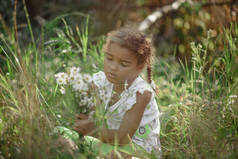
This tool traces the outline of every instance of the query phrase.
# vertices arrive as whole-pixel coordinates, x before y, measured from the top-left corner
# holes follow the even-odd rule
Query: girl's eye
[[[107,57],[107,60],[111,61],[113,59],[111,57]]]
[[[124,63],[122,63],[120,64],[124,67],[127,67],[128,65]]]

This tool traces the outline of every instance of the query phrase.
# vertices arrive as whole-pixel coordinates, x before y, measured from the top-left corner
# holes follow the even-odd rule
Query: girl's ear
[[[146,64],[140,64],[138,65],[137,66],[138,70],[141,71],[142,71],[145,65]]]

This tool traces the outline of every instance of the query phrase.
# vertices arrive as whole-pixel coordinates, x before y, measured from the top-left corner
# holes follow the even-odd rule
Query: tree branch
[[[163,15],[178,9],[183,3],[187,2],[191,4],[192,5],[201,5],[203,7],[217,6],[230,5],[238,5],[238,1],[235,2],[235,0],[223,2],[210,2],[204,3],[194,2],[191,0],[177,0],[170,5],[166,5],[161,8],[156,9],[153,13],[146,17],[144,21],[141,22],[138,28],[141,31],[145,31],[154,23],[163,16]]]
[[[146,30],[155,22],[165,14],[174,10],[177,10],[181,5],[187,1],[188,0],[178,0],[174,2],[170,5],[166,5],[161,8],[156,9],[155,12],[154,12],[148,16],[147,16],[145,20],[140,24],[138,29],[141,31],[145,31]]]

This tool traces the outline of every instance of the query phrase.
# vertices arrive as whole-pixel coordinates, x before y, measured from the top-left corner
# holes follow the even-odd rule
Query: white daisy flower
[[[84,106],[86,104],[84,99],[81,99],[79,105],[80,106]]]
[[[61,94],[65,94],[65,88],[64,87],[60,87],[60,89],[59,89],[61,93]]]
[[[67,73],[61,72],[56,74],[55,75],[55,76],[57,84],[62,85],[66,85],[68,81],[68,77],[69,78]]]
[[[72,82],[72,86],[75,91],[79,91],[82,90],[83,86],[84,88],[84,83],[82,79],[80,79],[78,80],[73,83]]]
[[[70,75],[75,75],[79,73],[81,69],[80,67],[71,67],[70,71]]]
[[[92,80],[92,76],[91,76],[88,74],[83,74],[83,79],[88,83],[90,83]]]
[[[73,84],[78,81],[82,81],[82,74],[78,73],[76,74],[70,74],[69,79],[70,84]]]
[[[230,95],[228,99],[228,103],[229,105],[233,105],[235,102],[236,101],[235,98],[237,98],[237,95]]]
[[[237,98],[237,95],[230,95],[229,98]]]
[[[83,91],[87,92],[89,89],[88,85],[85,83],[84,82],[81,88],[81,91]]]

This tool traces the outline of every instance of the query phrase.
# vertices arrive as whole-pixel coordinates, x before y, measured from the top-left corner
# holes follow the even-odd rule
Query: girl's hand
[[[66,139],[66,138],[60,135],[56,141],[56,145],[60,147],[56,147],[61,149],[60,150],[62,149],[63,152],[66,152],[70,154],[71,155],[73,155],[76,150],[78,150],[78,146],[70,139]]]
[[[77,118],[74,125],[74,130],[78,132],[79,134],[84,135],[90,135],[96,127],[93,121],[89,120],[87,115],[81,114],[80,113],[77,117]]]
[[[88,115],[82,114],[80,114],[76,116],[76,119],[81,120],[83,120],[88,119]]]

